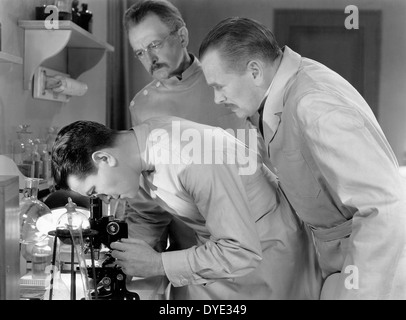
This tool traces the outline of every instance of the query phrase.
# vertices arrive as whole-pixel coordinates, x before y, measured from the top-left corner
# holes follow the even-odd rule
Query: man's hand
[[[156,251],[143,240],[133,239],[121,239],[120,242],[115,242],[111,243],[111,250],[112,248],[111,256],[116,259],[116,264],[121,267],[124,273],[130,276],[141,277],[149,277],[165,275],[165,273],[160,252]]]

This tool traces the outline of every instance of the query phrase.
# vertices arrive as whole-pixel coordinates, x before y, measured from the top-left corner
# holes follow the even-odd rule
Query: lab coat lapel
[[[301,61],[301,56],[290,49],[289,47],[285,46],[282,60],[278,70],[272,82],[265,104],[263,112],[263,120],[264,140],[269,154],[269,145],[272,141],[280,125],[283,109],[284,102],[283,99],[286,86],[291,77],[298,71]]]

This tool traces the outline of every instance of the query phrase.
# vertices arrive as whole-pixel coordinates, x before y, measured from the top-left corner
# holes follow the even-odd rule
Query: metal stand
[[[66,244],[71,244],[71,277],[70,296],[70,300],[76,300],[76,272],[74,266],[75,261],[74,246],[74,240],[69,230],[56,230],[54,231],[50,231],[48,234],[55,237],[54,242],[52,260],[49,300],[52,300],[54,280],[54,271],[56,260],[57,240],[59,240]],[[96,271],[94,259],[93,248],[93,238],[98,232],[94,230],[86,230],[82,232],[83,238],[89,238],[91,254],[92,272],[93,278],[96,279]],[[98,285],[94,281],[94,299],[98,299],[98,294],[96,286]]]
[[[82,236],[89,239],[89,243],[92,267],[87,267],[88,276],[93,279],[93,291],[91,295],[92,300],[140,300],[139,294],[126,290],[126,276],[120,268],[116,267],[108,267],[107,265],[114,263],[114,259],[112,260],[105,261],[101,267],[95,267],[94,252],[94,237],[99,234],[98,231],[90,229],[82,232]],[[67,230],[58,230],[49,232],[49,235],[55,236],[52,260],[49,300],[52,300],[54,277],[54,271],[56,260],[57,240],[59,240],[66,244],[71,244],[71,277],[70,300],[76,300],[76,274],[74,266],[74,241],[69,231]],[[101,288],[97,288],[99,283],[101,284]]]

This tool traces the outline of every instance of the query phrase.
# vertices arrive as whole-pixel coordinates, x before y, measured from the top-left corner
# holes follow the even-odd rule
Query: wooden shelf
[[[7,63],[22,64],[23,62],[22,58],[17,56],[16,56],[6,53],[0,51],[0,63]]]
[[[59,54],[66,48],[68,49],[67,69],[69,74],[72,78],[76,78],[84,72],[94,67],[102,58],[106,51],[109,52],[114,52],[114,47],[107,43],[97,38],[92,34],[77,25],[71,21],[59,21],[58,29],[46,29],[44,21],[34,20],[20,20],[18,25],[25,30],[24,77],[24,89],[31,89],[31,81],[35,71],[44,61]]]

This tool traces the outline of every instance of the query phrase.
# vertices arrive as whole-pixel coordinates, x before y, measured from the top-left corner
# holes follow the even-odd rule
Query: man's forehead
[[[142,21],[135,25],[129,28],[129,36],[131,41],[135,44],[142,44],[147,41],[152,41],[169,32],[169,28],[157,15],[153,14],[149,14],[149,15],[145,17]]]
[[[217,80],[219,76],[224,75],[227,73],[225,67],[224,69],[225,60],[221,58],[221,56],[218,51],[214,49],[209,51],[202,57],[202,62],[201,60],[203,71],[204,73],[208,82],[216,81]]]
[[[201,63],[204,70],[208,71],[212,71],[216,69],[222,65],[222,61],[220,56],[217,50],[213,49],[205,53],[202,58]]]

